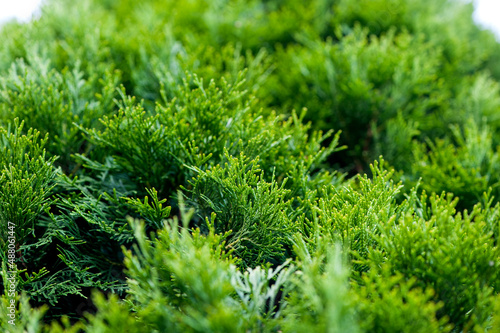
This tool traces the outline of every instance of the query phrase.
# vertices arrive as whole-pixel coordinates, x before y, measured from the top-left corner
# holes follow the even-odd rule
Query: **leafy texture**
[[[470,2],[442,0],[144,0],[46,0],[38,17],[27,23],[7,22],[0,29],[0,219],[2,332],[495,332],[499,326],[500,258],[500,160],[500,45],[491,33],[475,25]],[[15,302],[16,325],[9,324],[6,305]],[[8,271],[17,268],[14,280]]]

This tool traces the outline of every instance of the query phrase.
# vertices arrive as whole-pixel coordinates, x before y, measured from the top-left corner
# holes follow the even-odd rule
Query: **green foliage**
[[[284,188],[285,183],[279,186],[273,178],[269,183],[265,181],[262,170],[260,170],[257,161],[250,161],[243,154],[234,158],[226,154],[227,161],[224,167],[216,166],[206,171],[196,169],[198,175],[189,184],[190,199],[196,206],[202,217],[209,215],[213,212],[217,214],[219,220],[215,224],[215,232],[219,234],[227,234],[227,248],[233,250],[235,255],[242,259],[244,266],[250,266],[267,263],[278,264],[283,263],[287,256],[287,247],[290,236],[294,231],[290,215],[291,201],[287,198],[290,192]]]
[[[292,271],[282,266],[274,270],[263,271],[260,267],[242,274],[233,266],[234,260],[225,250],[224,244],[227,240],[228,233],[222,236],[215,234],[215,213],[210,219],[205,219],[209,230],[206,236],[202,235],[199,228],[191,236],[185,228],[179,226],[176,218],[169,221],[153,240],[146,238],[143,225],[132,221],[138,243],[134,256],[130,251],[126,253],[125,263],[127,267],[128,282],[130,289],[127,301],[132,307],[140,322],[151,330],[179,332],[236,332],[255,329],[264,324],[263,320],[274,316],[275,312],[272,308],[266,311],[266,307],[273,304],[280,289]],[[187,212],[181,205],[181,212],[184,227],[189,224],[193,211]],[[108,307],[117,306],[112,302],[103,306]],[[268,286],[268,282],[275,279],[274,285]],[[96,320],[90,320],[91,324],[95,326]],[[158,304],[163,304],[159,309]]]
[[[385,171],[384,160],[380,160],[380,164],[376,161],[371,167],[374,178],[370,179],[366,176],[358,177],[356,182],[338,190],[332,187],[325,189],[325,193],[316,201],[309,204],[313,206],[311,219],[304,218],[302,228],[302,234],[307,235],[306,241],[314,249],[318,237],[324,237],[332,242],[341,241],[355,261],[353,267],[355,271],[362,271],[367,269],[364,260],[371,249],[377,247],[376,237],[380,224],[384,224],[399,213],[400,209],[396,203],[396,196],[401,188],[401,184],[394,184],[390,179],[394,171]]]
[[[227,83],[223,77],[217,84],[213,79],[206,88],[200,78],[188,76],[181,86],[175,86],[175,98],[169,100],[162,88],[163,103],[157,105],[154,114],[149,115],[140,104],[136,103],[134,98],[122,96],[123,101],[119,112],[112,117],[104,117],[102,122],[106,128],[102,131],[94,129],[85,130],[90,141],[96,145],[102,153],[94,152],[92,160],[80,155],[83,164],[93,169],[106,170],[114,174],[122,174],[132,188],[138,191],[155,187],[162,197],[173,196],[178,187],[194,175],[191,167],[201,168],[222,163],[225,149],[233,156],[243,153],[250,158],[259,158],[261,167],[268,181],[272,175],[281,182],[285,177],[290,176],[291,180],[288,187],[295,192],[304,192],[308,186],[313,187],[315,182],[310,185],[304,184],[304,178],[317,178],[319,183],[332,182],[343,176],[334,173],[320,172],[327,156],[338,150],[338,133],[325,148],[321,144],[332,135],[331,131],[325,135],[316,131],[309,134],[310,126],[302,124],[303,114],[300,118],[294,113],[287,119],[262,109],[254,111],[256,99],[244,89],[243,71],[234,85]],[[113,159],[108,163],[103,163],[104,153]],[[314,173],[314,177],[309,177],[307,173]]]
[[[144,197],[144,203],[140,199],[132,198],[127,198],[128,204],[136,209],[136,210],[147,223],[153,225],[156,229],[160,229],[164,220],[170,216],[171,207],[169,206],[163,207],[163,204],[168,200],[164,199],[160,200],[158,198],[158,192],[153,188],[152,190],[148,190],[149,198],[148,196]],[[151,205],[148,201],[150,196],[152,200]]]
[[[60,156],[58,163],[71,172],[70,155],[74,152],[85,149],[85,145],[78,130],[72,123],[84,124],[88,126],[95,126],[95,119],[111,111],[113,107],[112,100],[117,79],[116,73],[107,72],[102,79],[96,75],[86,79],[78,61],[72,70],[66,68],[61,72],[51,69],[50,60],[34,52],[29,57],[29,66],[21,59],[12,64],[8,76],[1,77],[0,84],[2,92],[0,96],[0,123],[8,124],[11,119],[17,117],[23,120],[27,128],[35,128],[44,135],[50,133],[47,149],[51,156]],[[94,96],[99,91],[100,95]]]
[[[496,333],[496,332],[500,331],[500,297],[497,295],[494,301],[493,315],[489,323],[488,328],[488,332]]]
[[[25,135],[21,135],[24,123],[20,124],[17,118],[13,125],[6,128],[0,128],[0,189],[0,229],[2,238],[1,242],[2,254],[6,247],[8,226],[9,222],[15,225],[15,236],[17,243],[23,244],[27,235],[33,231],[34,223],[45,210],[49,207],[52,202],[50,195],[53,188],[56,172],[53,166],[56,157],[46,159],[44,147],[48,138],[39,139],[41,133],[30,128]]]
[[[106,148],[106,152],[113,157],[113,167],[116,165],[127,174],[133,184],[137,184],[141,189],[155,187],[162,192],[171,185],[168,180],[175,179],[175,175],[179,173],[179,168],[175,166],[176,147],[172,133],[158,122],[158,116],[148,117],[140,105],[135,106],[135,99],[122,97],[126,100],[119,112],[110,119],[106,117],[102,121],[105,127],[104,132],[97,132],[94,128],[90,134],[95,144]],[[105,164],[100,168],[106,168]]]
[[[378,37],[370,34],[368,29],[364,29],[357,25],[338,41],[333,39],[321,40],[305,35],[301,36],[301,43],[278,51],[277,55],[281,60],[275,76],[271,78],[264,92],[272,94],[275,103],[285,108],[307,106],[315,120],[315,127],[323,129],[340,128],[344,130],[343,140],[350,148],[347,152],[350,161],[354,160],[350,167],[360,169],[378,155],[371,154],[374,139],[381,153],[393,158],[397,162],[395,153],[388,148],[396,146],[391,142],[393,137],[390,121],[396,121],[399,114],[420,123],[422,132],[433,134],[436,130],[436,124],[433,118],[438,116],[448,108],[447,100],[450,94],[441,75],[443,56],[440,49],[405,31],[396,33],[393,29]],[[411,137],[415,135],[410,128],[404,135]],[[339,27],[336,32],[339,39],[344,33]],[[404,146],[397,145],[398,152],[404,152]],[[386,142],[390,142],[386,150]]]
[[[350,271],[345,267],[340,246],[334,246],[330,243],[323,240],[316,242],[317,250],[311,253],[299,235],[294,240],[296,252],[301,261],[301,271],[296,274],[292,280],[293,288],[288,299],[289,305],[284,311],[283,332],[306,332],[310,331],[321,332],[361,332],[358,323],[347,280]]]
[[[44,325],[41,319],[47,310],[47,306],[37,309],[32,309],[29,304],[27,295],[23,293],[23,294],[15,298],[7,297],[7,294],[3,294],[0,299],[1,308],[0,327],[3,332],[14,333],[35,332],[43,332]],[[14,318],[7,316],[11,314],[8,308],[11,304],[11,299],[15,300],[14,308],[16,309]],[[2,270],[2,279],[5,276],[6,270]],[[11,324],[15,322],[15,325]]]
[[[446,0],[412,0],[408,1],[398,0],[365,0],[354,2],[347,0],[339,0],[337,10],[339,21],[350,26],[357,21],[368,28],[370,32],[379,35],[391,29],[407,30],[416,35],[422,35],[435,46],[442,48],[447,62],[461,73],[470,73],[475,68],[480,67],[482,62],[490,57],[494,57],[494,38],[491,33],[480,30],[474,23],[472,17],[472,3],[450,2]]]
[[[488,318],[490,311],[487,305],[491,302],[490,296],[498,293],[499,252],[497,237],[492,229],[490,217],[498,215],[499,205],[494,208],[477,204],[471,212],[456,213],[457,200],[450,195],[428,196],[424,193],[419,199],[414,192],[407,203],[413,205],[413,209],[385,224],[380,224],[381,235],[378,239],[382,251],[375,251],[370,259],[374,266],[386,261],[390,263],[392,270],[401,273],[408,278],[415,278],[414,283],[422,288],[432,288],[435,292],[435,300],[443,303],[443,309],[438,313],[440,317],[446,315],[456,328],[472,327],[476,324],[482,325]]]
[[[500,195],[499,189],[500,157],[498,149],[493,149],[492,135],[488,127],[482,129],[471,120],[462,131],[456,126],[452,127],[453,138],[441,140],[413,145],[414,161],[412,168],[413,177],[422,177],[421,188],[431,193],[451,192],[459,198],[459,207],[471,209],[481,198],[483,193],[487,192],[489,188],[493,189],[493,195],[497,197]],[[454,145],[449,141],[455,141]]]
[[[1,330],[17,332],[144,332],[494,332],[499,325],[500,145],[500,46],[491,33],[475,26],[470,2],[441,0],[220,0],[216,1],[46,0],[39,18],[27,23],[8,22],[0,28],[0,220],[3,293],[6,289],[6,267],[17,266],[18,322],[14,328],[0,318]]]
[[[207,332],[216,330],[225,331],[233,331],[240,320],[233,309],[229,296],[232,287],[227,274],[231,260],[220,261],[216,259],[223,249],[217,242],[219,237],[211,233],[208,240],[202,243],[193,241],[186,229],[178,230],[179,226],[174,222],[166,225],[165,229],[159,232],[157,240],[151,241],[145,238],[143,229],[140,225],[135,227],[138,244],[138,257],[133,257],[131,252],[127,252],[125,261],[129,278],[130,294],[133,300],[133,308],[144,320],[146,325],[151,325],[149,330],[168,331],[180,331]],[[189,216],[183,216],[183,221],[189,221]],[[164,304],[160,309],[156,304]]]
[[[371,130],[373,134],[375,144],[374,151],[380,156],[383,154],[386,159],[392,162],[392,166],[397,170],[410,170],[413,162],[413,153],[414,147],[413,142],[416,137],[421,133],[418,129],[419,123],[411,119],[405,120],[402,113],[400,111],[396,118],[389,119],[385,124],[385,132],[383,136],[377,129],[372,128]]]
[[[144,332],[144,324],[138,322],[136,318],[128,311],[130,311],[129,307],[120,300],[117,295],[111,293],[107,300],[104,295],[97,293],[93,294],[93,303],[99,308],[99,312],[94,315],[88,315],[89,324],[85,326],[85,331],[89,333],[94,332],[109,333],[118,331],[129,333]]]
[[[15,298],[14,297],[16,311],[15,318],[11,319],[8,315],[11,311],[7,308],[11,305],[11,298],[5,294],[0,297],[0,303],[2,306],[0,321],[0,327],[4,333],[23,333],[27,332],[40,333],[79,333],[84,327],[83,323],[71,323],[68,317],[62,317],[60,323],[56,322],[53,322],[49,325],[43,323],[42,319],[48,310],[48,306],[45,305],[35,309],[30,306],[29,297],[24,293],[23,293]],[[3,270],[2,276],[5,274]]]
[[[437,319],[439,311],[442,307],[442,303],[433,303],[434,294],[431,288],[424,291],[416,286],[416,278],[407,279],[401,274],[392,274],[386,265],[378,269],[373,269],[363,276],[362,282],[358,287],[357,293],[359,298],[358,314],[361,319],[361,327],[368,332],[450,332],[452,327],[448,325],[446,318]]]

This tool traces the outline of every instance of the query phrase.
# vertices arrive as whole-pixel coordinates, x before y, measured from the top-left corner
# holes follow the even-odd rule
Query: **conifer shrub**
[[[47,0],[39,17],[27,23],[8,22],[0,28],[0,205],[1,263],[0,330],[10,332],[497,332],[500,325],[500,218],[499,185],[500,43],[472,22],[472,5],[457,1],[410,0],[214,1]]]
[[[213,212],[217,214],[219,222],[215,222],[215,232],[219,234],[227,234],[227,248],[231,250],[234,255],[242,259],[244,266],[269,263],[282,263],[291,254],[287,254],[287,244],[293,231],[293,223],[290,219],[291,202],[288,198],[290,190],[284,189],[283,184],[279,186],[274,179],[267,183],[263,178],[263,174],[256,161],[249,162],[243,154],[236,158],[229,157],[224,167],[216,166],[207,171],[195,170],[200,172],[189,185],[193,188],[188,191],[191,195],[191,200],[203,216],[208,216]]]
[[[85,78],[83,72],[79,70],[79,63],[74,64],[76,68],[70,69],[66,68],[61,72],[51,68],[49,59],[34,53],[29,55],[29,65],[22,59],[13,63],[6,76],[3,76],[1,81],[2,93],[0,97],[0,109],[2,122],[7,127],[9,119],[18,118],[23,120],[27,129],[33,128],[45,135],[50,133],[47,150],[50,155],[58,157],[56,163],[64,168],[67,173],[73,171],[74,163],[69,155],[88,149],[78,129],[74,123],[90,126],[97,126],[97,118],[112,111],[114,106],[112,100],[115,93],[115,87],[117,80],[116,73],[107,72],[103,78],[94,75],[90,78]]]
[[[463,329],[474,326],[473,322],[486,323],[490,314],[487,299],[498,293],[498,253],[497,240],[493,231],[487,220],[490,214],[497,215],[499,207],[476,205],[471,212],[457,213],[455,208],[458,200],[449,195],[429,196],[424,193],[420,198],[415,195],[406,203],[415,207],[400,216],[381,226],[382,234],[378,239],[382,250],[375,251],[373,263],[388,261],[392,270],[415,279],[415,283],[433,290],[435,302],[439,302],[444,306],[438,313],[438,317],[445,317],[458,328]]]
[[[2,240],[2,249],[6,251],[7,235],[9,221],[19,227],[15,229],[15,237],[20,240],[21,244],[28,235],[33,232],[35,222],[52,203],[51,194],[56,176],[56,171],[52,166],[56,157],[46,158],[44,146],[47,141],[47,137],[40,140],[40,132],[30,128],[25,135],[21,135],[25,123],[18,124],[20,119],[16,118],[12,126],[0,129],[0,165],[1,169],[0,174],[1,195],[0,218],[4,221],[1,226]]]
[[[439,193],[444,192],[451,192],[460,199],[458,203],[459,207],[471,210],[475,203],[480,201],[484,193],[490,191],[496,198],[500,195],[497,175],[500,169],[498,148],[493,146],[491,130],[485,125],[482,129],[475,122],[471,121],[465,125],[463,132],[456,126],[451,128],[453,135],[444,139],[422,143],[415,143],[413,149],[415,163],[412,164],[414,178],[421,177],[426,181],[421,183],[421,188],[429,192]],[[450,140],[454,140],[454,144],[450,144]]]

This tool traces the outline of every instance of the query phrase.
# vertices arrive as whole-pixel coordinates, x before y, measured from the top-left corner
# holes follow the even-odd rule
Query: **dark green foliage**
[[[495,332],[499,326],[500,145],[500,44],[473,23],[470,3],[444,0],[191,0],[187,1],[157,0],[47,0],[39,18],[28,23],[7,22],[0,30],[0,210],[3,307],[0,328],[7,332],[449,332]],[[15,328],[4,319],[9,301],[7,270],[17,265],[17,322]],[[7,255],[7,235],[17,236],[10,259]]]

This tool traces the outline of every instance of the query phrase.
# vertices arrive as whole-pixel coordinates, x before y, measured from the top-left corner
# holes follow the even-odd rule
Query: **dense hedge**
[[[8,332],[500,332],[500,43],[472,22],[472,4],[446,0],[191,0],[187,1],[153,0],[47,0],[39,17],[26,24],[11,22],[0,28],[0,238],[2,262],[2,288],[0,328]],[[13,260],[18,269],[15,326],[9,323],[9,272]],[[15,260],[8,259],[9,236],[15,235]]]

